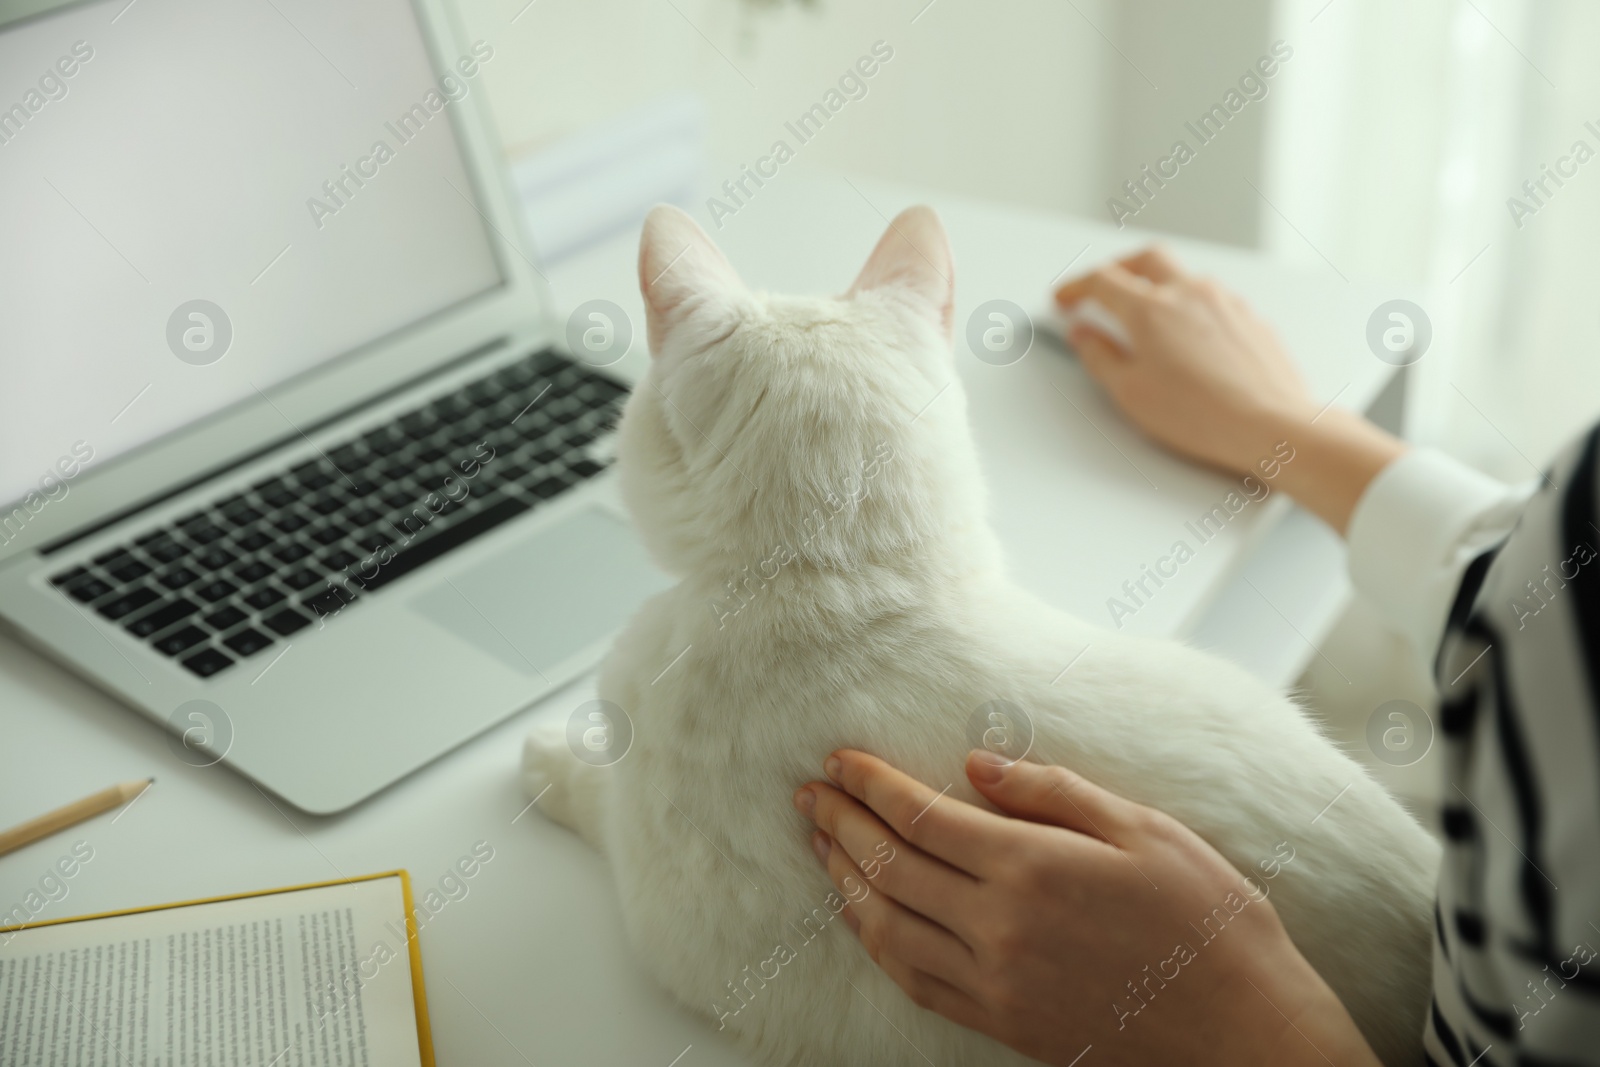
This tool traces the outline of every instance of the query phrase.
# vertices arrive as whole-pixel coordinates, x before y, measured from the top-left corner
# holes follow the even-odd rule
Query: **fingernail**
[[[812,845],[815,853],[823,863],[827,862],[832,850],[832,843],[827,834],[822,831],[818,831],[812,835]]]
[[[970,752],[968,763],[970,778],[992,784],[1000,781],[1011,762],[998,754],[985,749],[978,749]]]
[[[793,803],[796,809],[808,817],[814,814],[816,800],[814,792],[806,787],[802,787],[793,795]]]
[[[824,770],[827,776],[835,782],[839,781],[839,776],[842,766],[841,762],[836,756],[829,756],[824,763]]]

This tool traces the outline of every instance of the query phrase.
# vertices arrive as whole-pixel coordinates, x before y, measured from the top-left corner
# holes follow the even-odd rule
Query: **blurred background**
[[[1413,433],[1505,478],[1524,478],[1591,415],[1600,396],[1600,318],[1587,257],[1600,213],[1600,164],[1565,163],[1576,175],[1547,183],[1542,205],[1522,189],[1584,142],[1600,151],[1600,77],[1590,46],[1600,32],[1600,6],[1569,0],[1228,0],[1203,4],[1171,0],[1007,0],[979,5],[961,0],[607,0],[458,0],[470,36],[490,40],[499,51],[484,73],[507,152],[517,162],[632,124],[681,138],[690,172],[707,186],[757,159],[810,106],[878,40],[894,49],[843,122],[832,123],[784,167],[837,169],[1006,202],[1111,220],[1108,199],[1129,200],[1122,184],[1161,156],[1213,104],[1278,40],[1293,50],[1265,88],[1130,224],[1241,245],[1339,277],[1426,284],[1436,293],[1430,316],[1458,342],[1417,365]],[[1533,210],[1514,218],[1512,196]],[[703,197],[685,200],[705,220]]]
[[[1408,434],[1506,480],[1526,480],[1600,409],[1600,317],[1591,258],[1600,208],[1600,74],[1589,44],[1600,37],[1600,5],[1567,0],[1230,0],[1200,4],[1182,0],[896,0],[785,2],[778,0],[459,0],[469,34],[495,42],[498,60],[485,68],[490,100],[525,196],[548,255],[557,258],[635,219],[655,199],[677,199],[710,226],[705,191],[763,155],[856,61],[880,41],[893,50],[846,110],[782,165],[890,178],[988,200],[1116,221],[1119,200],[1138,228],[1235,244],[1326,275],[1331,284],[1377,279],[1428,293],[1437,344],[1408,373]],[[1302,681],[1311,700],[1353,744],[1373,707],[1393,697],[1429,702],[1430,683],[1407,651],[1357,601]],[[1139,204],[1123,186],[1161,159],[1220,98],[1264,55],[1288,56],[1173,180]],[[1427,766],[1381,770],[1405,792],[1423,791]],[[1334,675],[1327,660],[1372,665],[1354,680]],[[645,144],[654,165],[616,166],[623,145],[636,162]]]

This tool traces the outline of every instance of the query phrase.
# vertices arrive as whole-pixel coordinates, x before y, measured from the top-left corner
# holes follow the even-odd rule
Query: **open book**
[[[433,1067],[433,1057],[408,876],[401,870],[353,879],[0,929],[0,1062],[11,1067],[50,1067],[57,1064],[228,1064],[237,1067]]]

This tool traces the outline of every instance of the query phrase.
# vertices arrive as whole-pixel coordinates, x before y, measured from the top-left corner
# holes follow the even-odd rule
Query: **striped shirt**
[[[1431,451],[1409,452],[1374,480],[1352,518],[1349,541],[1352,575],[1358,587],[1394,618],[1418,649],[1436,649],[1435,672],[1440,698],[1437,735],[1445,778],[1440,819],[1445,843],[1435,913],[1433,998],[1423,1037],[1430,1064],[1440,1067],[1600,1065],[1600,507],[1600,426],[1558,458],[1535,488],[1513,492]]]

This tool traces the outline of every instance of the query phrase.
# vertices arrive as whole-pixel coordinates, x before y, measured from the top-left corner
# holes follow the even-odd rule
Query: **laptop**
[[[463,35],[450,8],[433,0],[369,0],[332,6],[310,0],[32,0],[0,7],[0,536],[0,624],[169,732],[174,755],[192,765],[224,764],[307,813],[332,813],[351,806],[587,672],[640,601],[666,584],[626,521],[609,469],[614,427],[629,388],[615,343],[560,351],[546,283],[507,187],[485,104],[484,72],[512,62],[506,45]],[[608,342],[627,329],[589,331]]]

